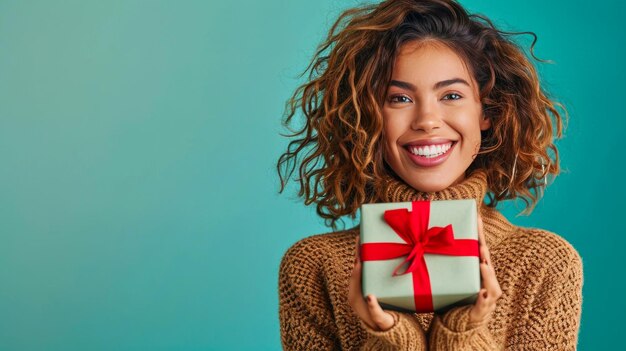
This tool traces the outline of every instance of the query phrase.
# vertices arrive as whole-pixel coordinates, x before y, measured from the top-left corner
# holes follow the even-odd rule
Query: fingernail
[[[371,296],[368,295],[366,298],[367,301],[370,302],[372,301]]]

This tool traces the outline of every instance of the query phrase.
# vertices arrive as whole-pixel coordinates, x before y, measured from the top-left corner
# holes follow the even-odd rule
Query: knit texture
[[[514,226],[498,211],[482,204],[488,187],[485,172],[476,171],[462,182],[439,192],[425,193],[417,191],[399,179],[388,177],[385,184],[385,196],[377,202],[398,202],[419,200],[476,199],[483,220],[485,237],[497,278],[503,292],[490,319],[477,324],[468,323],[471,305],[456,307],[442,313],[406,313],[391,311],[396,323],[391,329],[382,332],[369,329],[352,310],[347,300],[348,287],[356,252],[355,237],[359,235],[359,227],[336,232],[314,235],[299,241],[289,248],[281,261],[279,275],[279,315],[282,346],[286,350],[572,350],[576,348],[582,305],[582,261],[576,250],[562,237],[544,230]]]

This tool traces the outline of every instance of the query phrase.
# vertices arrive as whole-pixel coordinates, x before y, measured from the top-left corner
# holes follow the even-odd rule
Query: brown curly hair
[[[317,212],[333,229],[342,216],[350,215],[353,220],[361,204],[373,202],[380,197],[382,177],[393,172],[383,160],[381,143],[383,118],[381,112],[397,52],[402,45],[410,41],[436,40],[450,47],[466,61],[480,88],[480,96],[485,116],[491,119],[492,128],[482,133],[482,147],[465,174],[481,168],[487,173],[489,206],[494,208],[501,200],[522,198],[526,206],[525,213],[530,213],[541,196],[540,191],[548,174],[555,176],[560,172],[558,152],[553,139],[562,137],[563,121],[557,108],[564,110],[560,104],[551,100],[540,85],[536,70],[524,52],[510,37],[519,34],[530,34],[533,39],[529,52],[535,60],[533,49],[537,38],[533,32],[505,32],[497,29],[489,19],[481,15],[469,14],[458,2],[441,0],[389,0],[378,4],[349,9],[341,14],[330,30],[326,39],[319,46],[311,62],[302,75],[308,73],[308,81],[297,88],[287,105],[283,125],[293,134],[282,135],[293,139],[278,160],[277,167],[282,192],[298,164],[300,190],[298,194],[308,204],[317,203]],[[299,110],[304,116],[304,125],[295,131],[289,126]]]

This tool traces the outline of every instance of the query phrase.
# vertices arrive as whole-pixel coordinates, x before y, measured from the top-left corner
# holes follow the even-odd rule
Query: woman
[[[405,313],[383,310],[373,295],[362,297],[358,251],[359,227],[312,236],[295,243],[282,259],[279,276],[281,339],[286,350],[527,350],[576,349],[582,302],[582,263],[578,253],[565,239],[549,231],[513,226],[495,207],[500,200],[522,198],[531,212],[549,175],[559,174],[558,153],[553,140],[562,133],[561,115],[541,87],[534,67],[504,31],[497,30],[487,18],[468,14],[457,2],[440,0],[392,0],[343,12],[309,66],[310,80],[295,91],[285,123],[287,127],[300,108],[306,118],[304,127],[290,136],[295,138],[277,163],[282,186],[298,165],[304,204],[316,203],[318,213],[334,228],[343,215],[354,217],[363,203],[458,199],[475,199],[478,205],[482,288],[474,304],[431,313]]]

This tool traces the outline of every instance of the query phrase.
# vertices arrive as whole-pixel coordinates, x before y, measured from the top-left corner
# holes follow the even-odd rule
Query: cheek
[[[394,143],[393,132],[389,130],[388,126],[383,126],[382,140],[383,150],[383,155],[386,161],[389,162],[389,158],[394,154],[393,147]]]
[[[388,118],[384,118],[383,121],[383,131],[382,135],[384,142],[385,145],[393,145],[393,144],[397,139],[398,135],[394,124],[389,122],[391,120]]]
[[[389,145],[396,143],[401,136],[406,132],[408,127],[407,122],[407,118],[403,114],[397,113],[389,113],[383,115],[383,134],[387,141]]]
[[[463,123],[456,126],[457,130],[462,131],[463,140],[466,146],[464,149],[471,153],[475,154],[479,151],[481,142],[481,132],[480,127],[477,121],[468,119]]]
[[[386,162],[390,164],[395,164],[398,157],[399,152],[397,144],[397,141],[400,135],[397,125],[388,123],[388,119],[384,119],[383,122],[382,140],[383,150],[383,157]]]

